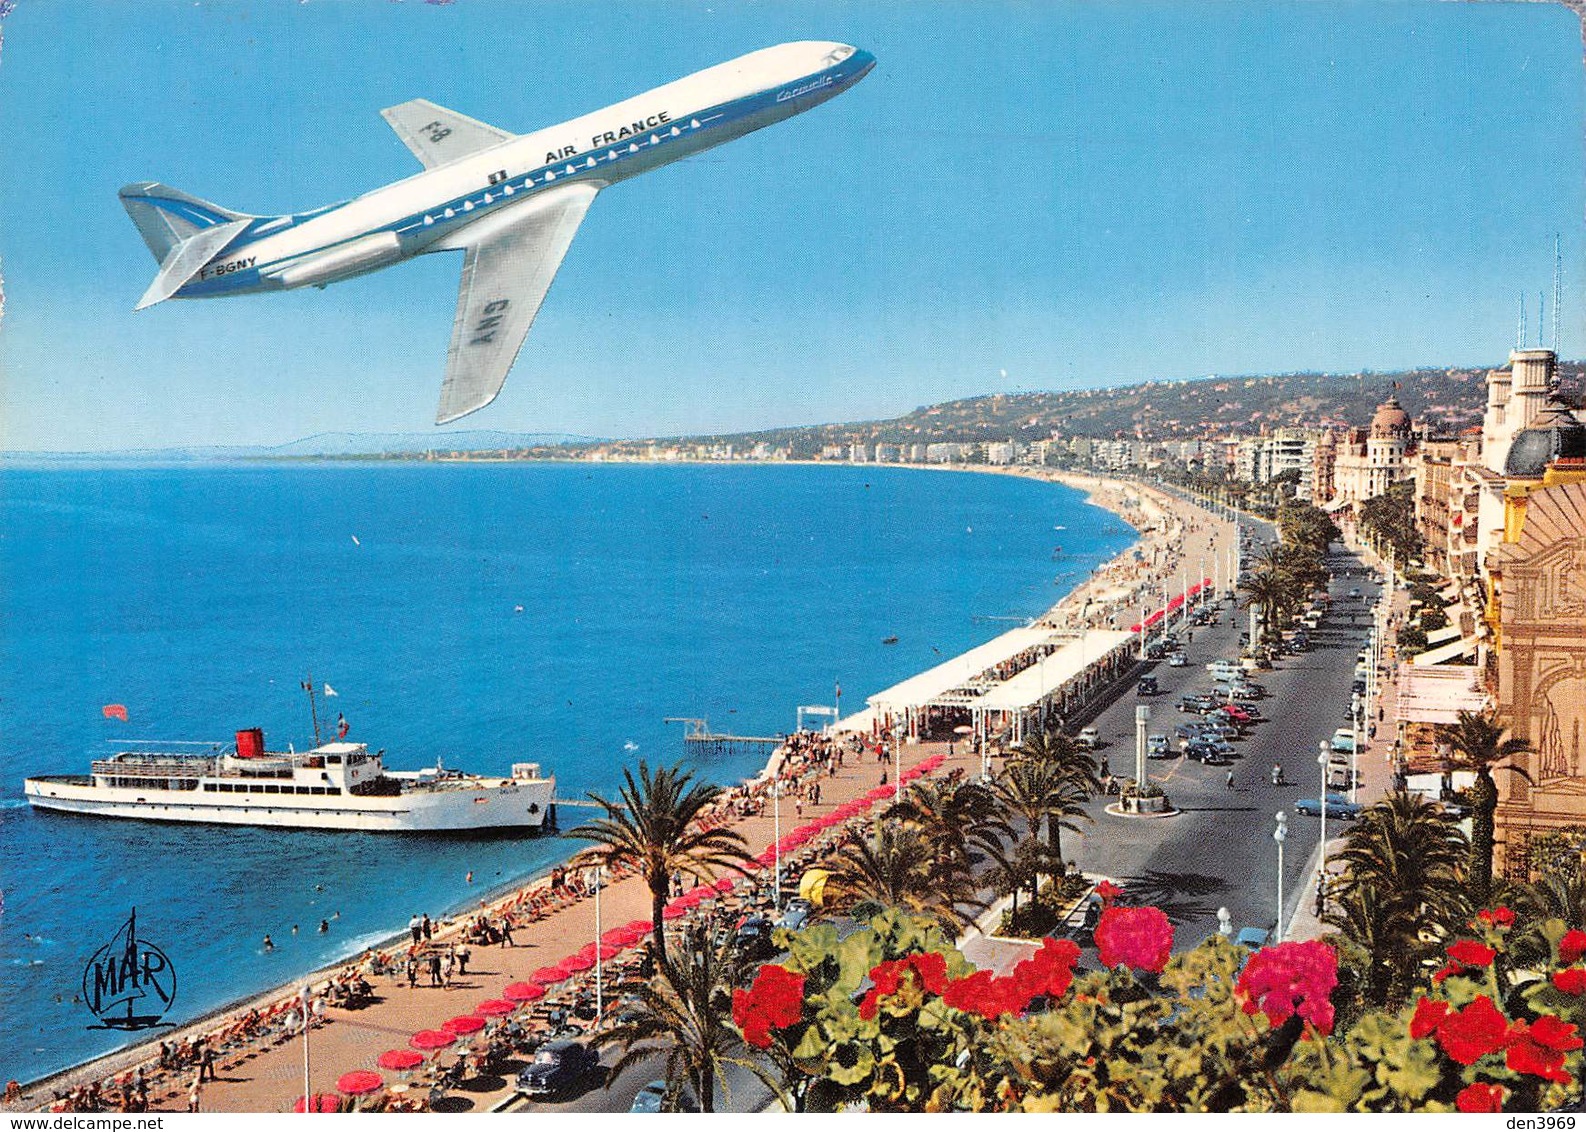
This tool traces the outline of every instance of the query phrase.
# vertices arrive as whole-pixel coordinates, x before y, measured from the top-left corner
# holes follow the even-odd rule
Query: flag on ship
[[[323,685],[323,694],[327,697],[332,697],[340,695],[328,682]]]

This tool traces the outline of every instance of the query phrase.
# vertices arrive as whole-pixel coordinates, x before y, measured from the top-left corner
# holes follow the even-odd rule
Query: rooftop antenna
[[[1555,256],[1553,286],[1553,315],[1551,332],[1552,348],[1556,356],[1561,356],[1560,339],[1560,325],[1562,270],[1560,235],[1555,233]]]
[[[1527,325],[1524,292],[1519,294],[1519,305],[1516,348],[1521,350],[1525,349],[1525,342]]]
[[[1539,291],[1538,316],[1537,334],[1538,338],[1537,345],[1541,349],[1544,345],[1543,338],[1545,330],[1546,312],[1545,292]]]

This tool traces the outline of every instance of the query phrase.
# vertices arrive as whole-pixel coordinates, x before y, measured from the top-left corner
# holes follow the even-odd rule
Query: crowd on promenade
[[[451,988],[455,979],[467,974],[474,947],[517,947],[515,933],[590,898],[595,888],[592,873],[559,865],[546,876],[495,902],[481,901],[478,909],[441,922],[417,915],[401,942],[367,951],[329,975],[313,981],[306,1016],[315,1027],[334,1022],[341,1012],[360,1010],[390,995]],[[185,1037],[145,1050],[145,1058],[121,1071],[55,1092],[47,1109],[57,1112],[133,1112],[199,1106],[202,1087],[221,1073],[228,1073],[302,1034],[305,1013],[300,995],[290,994],[265,1001],[196,1029]],[[707,826],[721,826],[763,814],[779,791],[789,818],[802,819],[804,806],[820,804],[823,782],[865,749],[862,738],[803,732],[790,736],[758,778],[724,790],[702,819]],[[587,976],[574,978],[533,1004],[522,1017],[491,1023],[480,1039],[459,1055],[471,1067],[499,1060],[507,1046],[520,1049],[558,1031],[582,1030],[594,1017]],[[736,894],[711,902],[710,916],[742,915],[773,900],[769,878],[762,867]],[[638,954],[612,966],[607,978],[619,979],[638,972]],[[427,1068],[437,1080],[452,1070],[436,1058]],[[607,870],[602,883],[613,884],[628,874]],[[415,1104],[409,1089],[393,1095],[402,1104]],[[687,923],[707,914],[690,912]]]

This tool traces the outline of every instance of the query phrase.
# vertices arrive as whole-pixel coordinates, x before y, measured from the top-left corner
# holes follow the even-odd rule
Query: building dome
[[[1370,435],[1375,438],[1394,437],[1408,438],[1412,429],[1411,418],[1395,397],[1391,397],[1378,407],[1370,425]]]
[[[1507,477],[1539,480],[1548,466],[1558,460],[1586,461],[1586,427],[1565,404],[1554,398],[1537,416],[1529,426],[1515,434],[1505,461],[1504,472]]]

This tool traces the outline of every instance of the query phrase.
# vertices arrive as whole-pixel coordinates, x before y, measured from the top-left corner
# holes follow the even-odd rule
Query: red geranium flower
[[[1248,1014],[1265,1013],[1271,1024],[1277,1026],[1296,1013],[1324,1035],[1331,1032],[1335,1014],[1329,995],[1337,983],[1337,955],[1326,943],[1314,941],[1288,942],[1261,949],[1250,958],[1240,976],[1234,992],[1244,998],[1243,1011]]]
[[[1552,977],[1553,984],[1562,992],[1573,995],[1580,995],[1586,992],[1586,968],[1578,967],[1571,967],[1555,973]]]
[[[1158,908],[1149,906],[1133,908],[1113,906],[1104,911],[1094,931],[1094,938],[1099,950],[1102,964],[1110,968],[1122,963],[1142,971],[1160,972],[1170,957],[1173,939],[1173,928],[1165,914]]]
[[[1560,962],[1565,965],[1571,965],[1578,961],[1586,951],[1586,932],[1574,928],[1565,933],[1559,944]]]
[[[1481,995],[1463,1009],[1449,1013],[1437,1024],[1436,1033],[1438,1043],[1447,1055],[1460,1064],[1468,1066],[1486,1055],[1502,1048],[1508,1028],[1508,1021],[1487,995]]]
[[[1448,1015],[1452,1008],[1447,1001],[1430,999],[1423,996],[1419,1001],[1414,1015],[1410,1023],[1409,1032],[1412,1039],[1420,1040],[1435,1032],[1440,1024]]]
[[[748,991],[738,988],[733,991],[733,1020],[743,1033],[745,1041],[756,1048],[767,1048],[771,1043],[771,1030],[793,1026],[801,1019],[805,976],[777,965],[768,964],[761,967]]]
[[[900,959],[884,961],[871,970],[870,975],[873,985],[859,1005],[860,1018],[867,1020],[873,1019],[878,1011],[880,999],[897,993],[901,987],[904,975],[912,972],[919,986],[926,992],[940,995],[946,987],[946,961],[943,955],[933,952],[911,954]]]
[[[1501,1112],[1506,1090],[1501,1086],[1478,1081],[1466,1087],[1456,1097],[1456,1106],[1458,1111],[1466,1113],[1494,1113]]]
[[[1477,915],[1479,920],[1491,926],[1505,928],[1512,926],[1515,920],[1515,913],[1510,909],[1504,906],[1480,910]]]
[[[1042,994],[1054,998],[1063,995],[1072,983],[1074,967],[1080,955],[1080,949],[1073,941],[1045,938],[1038,951],[1016,965],[1011,974],[1014,984],[1026,1007],[1032,998]]]
[[[1013,978],[997,978],[991,970],[981,970],[949,983],[941,998],[946,1005],[965,1012],[976,1014],[988,1020],[994,1020],[1006,1013],[1019,1013],[1028,1003],[1028,999],[1020,999]]]
[[[1497,953],[1495,949],[1473,940],[1461,939],[1450,945],[1446,950],[1450,958],[1467,967],[1487,967],[1492,963]]]
[[[1095,887],[1095,894],[1103,900],[1104,905],[1111,906],[1122,895],[1124,890],[1119,886],[1108,880],[1103,880]]]
[[[1461,964],[1451,962],[1442,967],[1431,976],[1431,980],[1434,985],[1439,985],[1445,981],[1449,976],[1460,973],[1464,969]]]
[[[1510,1028],[1506,1043],[1508,1047],[1506,1066],[1516,1072],[1527,1073],[1556,1083],[1569,1084],[1574,1078],[1563,1068],[1566,1052],[1583,1047],[1582,1039],[1576,1034],[1576,1027],[1551,1015],[1543,1015],[1528,1026],[1524,1021],[1516,1021]]]

